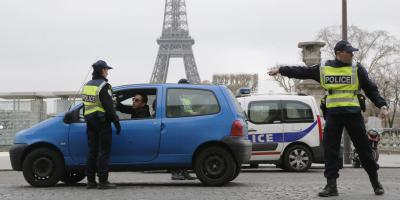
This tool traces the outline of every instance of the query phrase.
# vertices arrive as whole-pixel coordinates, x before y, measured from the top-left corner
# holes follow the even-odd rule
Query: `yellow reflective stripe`
[[[326,102],[327,108],[340,107],[344,107],[353,106],[360,107],[358,99],[356,96],[352,97],[349,97],[329,98],[329,95],[328,98],[327,97]]]

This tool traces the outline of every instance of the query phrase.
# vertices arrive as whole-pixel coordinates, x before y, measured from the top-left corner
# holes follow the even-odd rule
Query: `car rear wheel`
[[[212,146],[207,148],[203,150],[196,156],[195,161],[194,169],[199,180],[204,184],[210,186],[220,186],[225,184],[234,179],[239,173],[237,170],[239,167],[235,161],[231,153],[225,149],[221,147],[216,146]]]
[[[61,180],[63,182],[68,185],[72,185],[77,183],[83,180],[86,176],[83,170],[78,170],[80,171],[66,171],[65,175],[64,176]]]
[[[45,187],[54,186],[62,177],[64,173],[64,166],[63,161],[60,155],[55,151],[51,149],[47,148],[40,148],[32,151],[28,153],[23,162],[23,174],[26,181],[31,185],[35,187]]]
[[[306,147],[302,145],[292,145],[284,154],[284,167],[289,171],[298,172],[302,172],[306,171],[311,167],[312,161],[312,155],[309,149]]]

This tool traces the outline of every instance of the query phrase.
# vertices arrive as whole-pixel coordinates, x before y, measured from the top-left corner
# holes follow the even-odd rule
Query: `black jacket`
[[[117,115],[113,106],[112,94],[110,95],[108,91],[110,88],[111,90],[111,85],[108,83],[100,90],[99,97],[106,114],[106,119],[109,121],[115,122],[119,121],[119,119]],[[103,80],[107,82],[109,81],[108,80],[102,76],[98,75],[93,75],[92,80],[102,79]],[[89,115],[88,117],[89,119],[94,116],[91,116]]]
[[[375,83],[369,79],[368,74],[365,68],[359,63],[358,63],[358,70],[357,70],[360,88],[364,91],[365,95],[379,108],[387,105],[385,100],[381,96]],[[320,82],[320,64],[309,67],[299,66],[283,66],[279,68],[279,73],[284,76],[291,78],[304,79],[311,79]],[[362,112],[359,107],[349,107],[347,108],[340,108],[328,109],[328,114],[356,113]],[[334,60],[328,60],[325,64],[334,67],[338,67],[349,66],[349,64],[344,63],[336,59]]]
[[[117,110],[118,110],[123,113],[130,114],[132,119],[137,118],[148,118],[150,117],[149,106],[147,105],[141,108],[135,109],[131,106],[127,106],[120,103],[118,103],[117,106]]]

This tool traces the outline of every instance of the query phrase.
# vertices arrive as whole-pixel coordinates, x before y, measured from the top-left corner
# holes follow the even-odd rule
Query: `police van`
[[[323,151],[322,147],[323,127],[323,119],[320,113],[316,101],[313,96],[286,94],[281,95],[273,94],[252,94],[246,89],[240,89],[237,98],[242,108],[245,112],[247,116],[249,129],[248,136],[253,143],[250,164],[251,167],[258,167],[258,163],[265,163],[274,164],[283,169],[290,171],[301,172],[306,171],[310,168],[312,163],[323,163]]]

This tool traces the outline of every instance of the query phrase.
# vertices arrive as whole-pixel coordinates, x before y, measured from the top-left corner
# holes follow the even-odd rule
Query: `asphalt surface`
[[[236,199],[280,199],[284,200],[297,199],[339,199],[364,200],[375,199],[396,200],[400,199],[400,168],[384,168],[380,170],[380,178],[386,193],[382,196],[375,196],[370,185],[368,178],[363,169],[344,168],[341,172],[341,176],[338,181],[339,197],[321,198],[316,195],[322,189],[325,184],[325,180],[323,176],[323,169],[312,169],[308,172],[304,173],[289,173],[276,168],[263,166],[257,169],[244,169],[237,179],[223,187],[207,187],[202,185],[198,180],[190,181],[174,181],[170,180],[170,174],[162,171],[154,172],[114,172],[110,174],[110,181],[118,184],[118,189],[108,190],[86,190],[84,181],[73,186],[69,186],[59,183],[55,187],[45,188],[36,188],[32,187],[25,181],[21,172],[9,171],[0,171],[0,199],[3,200],[37,200],[56,200],[63,199],[71,200],[124,199],[155,199],[159,200],[166,199],[182,200],[213,199],[227,199],[231,200]]]

